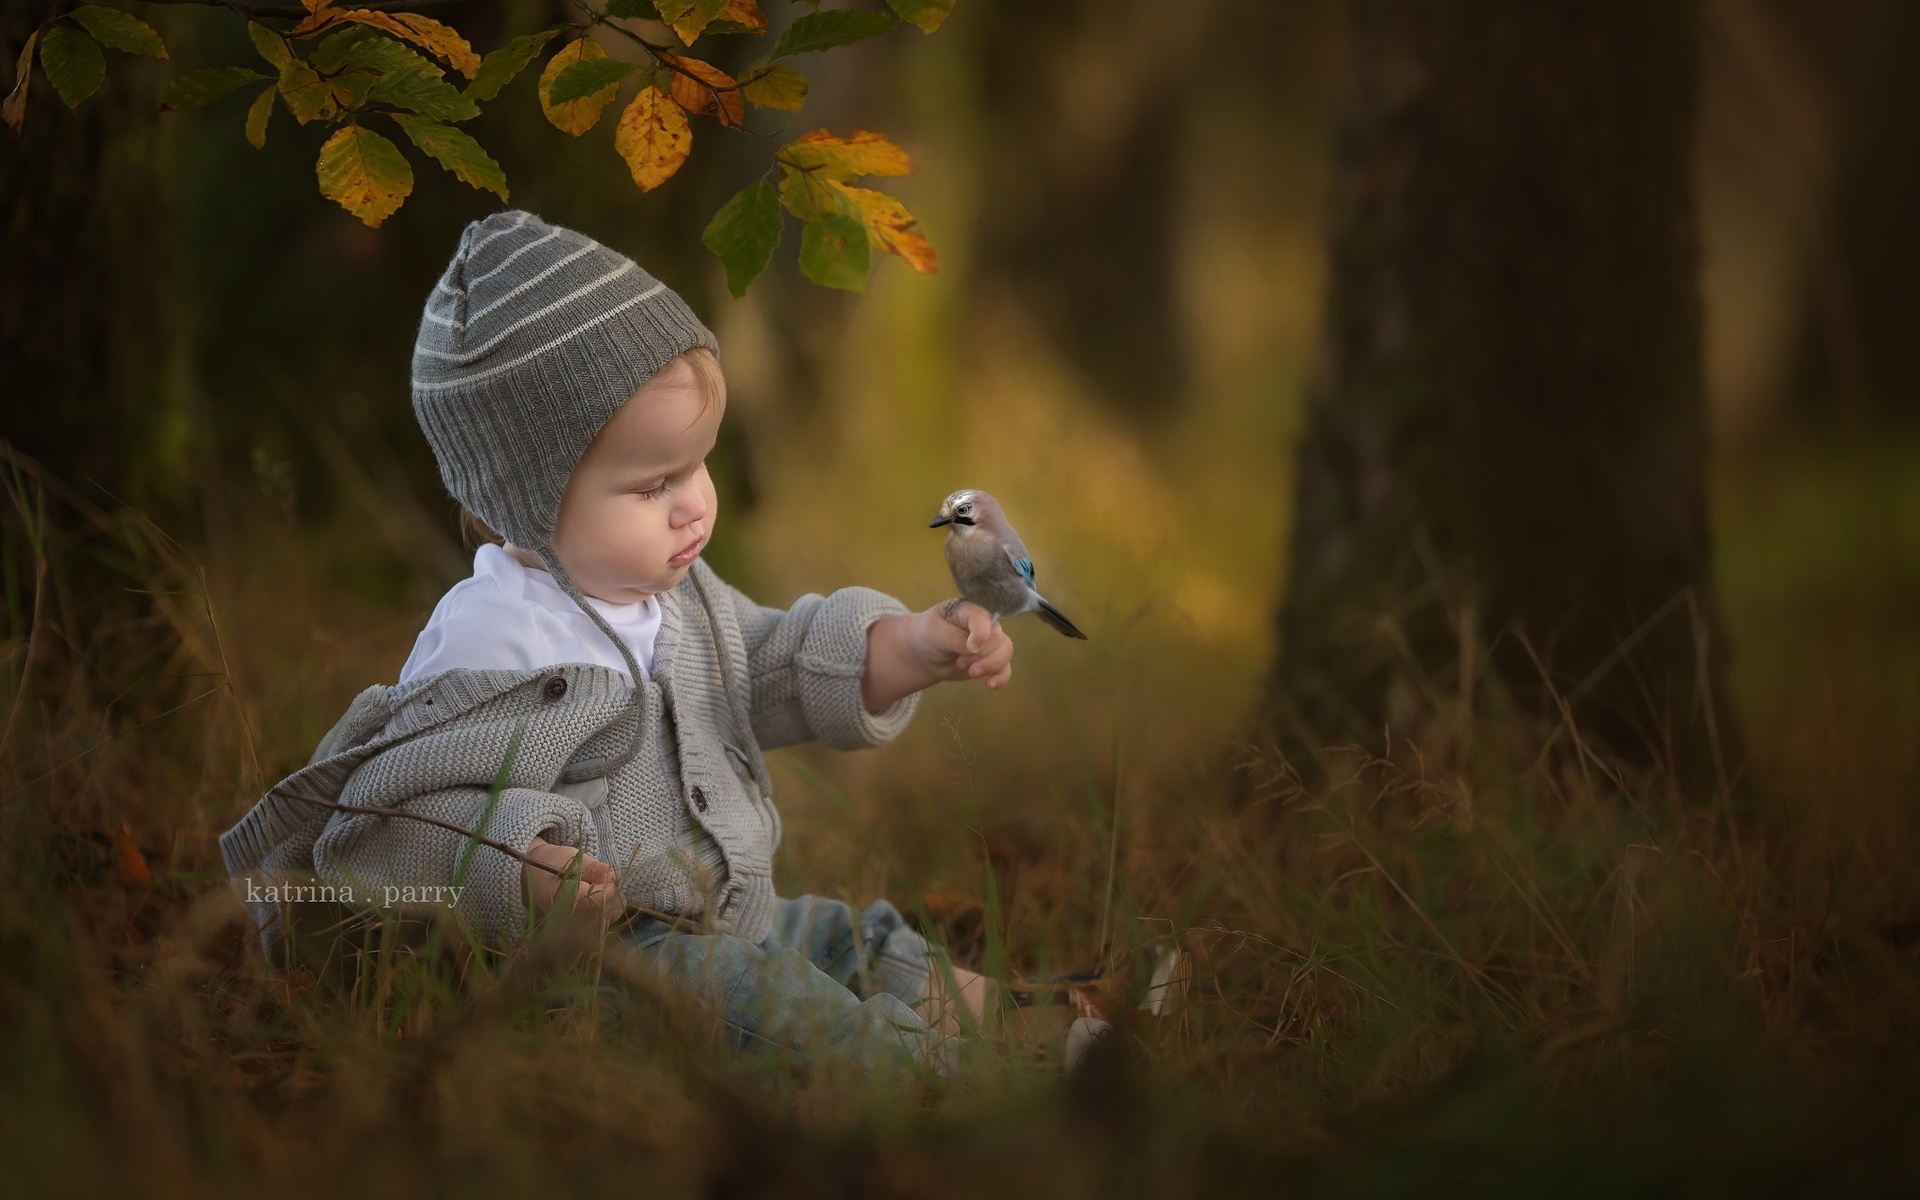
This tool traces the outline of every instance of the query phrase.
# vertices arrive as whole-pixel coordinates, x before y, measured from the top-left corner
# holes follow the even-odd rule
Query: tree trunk
[[[0,132],[0,383],[8,397],[0,434],[76,487],[94,479],[129,500],[166,512],[183,501],[190,468],[182,423],[164,401],[179,329],[169,289],[174,187],[168,167],[170,151],[156,132],[156,65],[145,59],[111,53],[106,84],[76,110],[68,110],[36,67],[20,138]],[[45,13],[15,5],[0,16],[1,88],[11,89],[18,52]]]
[[[1832,99],[1838,160],[1825,238],[1815,248],[1811,292],[1790,372],[1796,432],[1851,426],[1856,433],[1880,423],[1910,425],[1920,418],[1920,358],[1912,350],[1913,317],[1910,296],[1920,263],[1920,138],[1913,119],[1920,106],[1920,78],[1911,59],[1920,42],[1920,6],[1909,0],[1864,0],[1850,5],[1794,10],[1797,17],[1825,28],[1788,27],[1793,34],[1840,47],[1824,56],[1817,68]]]
[[[1488,672],[1547,707],[1531,646],[1588,739],[1634,760],[1671,763],[1693,780],[1716,775],[1712,678],[1698,654],[1714,628],[1704,491],[1705,417],[1691,149],[1696,99],[1695,4],[1681,0],[1355,0],[1349,7],[1349,80],[1341,120],[1323,361],[1311,395],[1274,693],[1291,729],[1322,740],[1379,734]]]

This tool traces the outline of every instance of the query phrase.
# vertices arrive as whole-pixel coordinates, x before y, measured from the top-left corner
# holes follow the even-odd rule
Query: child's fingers
[[[987,679],[985,685],[988,690],[1000,690],[1010,681],[1013,669],[1010,661],[995,675]]]
[[[991,614],[979,605],[967,600],[961,600],[956,604],[940,606],[939,610],[945,617],[948,624],[964,632],[964,639],[954,648],[956,653],[976,653],[986,647],[994,635],[995,625]]]
[[[983,652],[973,657],[963,665],[969,677],[978,678],[986,678],[994,676],[1011,663],[1013,656],[1013,646],[1009,639],[1002,638]]]

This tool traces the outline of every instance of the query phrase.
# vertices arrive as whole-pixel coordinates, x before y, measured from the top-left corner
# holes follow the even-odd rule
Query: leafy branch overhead
[[[632,83],[614,125],[613,148],[642,192],[661,186],[687,161],[699,119],[752,136],[768,151],[767,171],[721,207],[703,233],[737,297],[771,261],[789,212],[803,223],[798,263],[805,275],[826,286],[863,292],[873,250],[894,254],[922,273],[936,270],[936,255],[904,202],[861,181],[902,176],[913,170],[906,152],[877,132],[857,131],[845,138],[819,128],[786,142],[751,128],[753,111],[800,112],[807,99],[807,78],[791,59],[887,34],[903,22],[932,34],[949,16],[955,0],[886,0],[887,9],[822,9],[815,1],[774,36],[759,0],[570,0],[582,23],[514,37],[483,55],[447,23],[415,11],[428,1],[354,4],[328,0],[267,4],[172,0],[221,8],[245,21],[258,61],[188,70],[167,80],[159,100],[164,109],[196,108],[249,92],[242,134],[256,148],[264,146],[272,113],[282,107],[296,123],[327,129],[315,168],[320,192],[372,227],[403,205],[413,187],[413,165],[387,128],[464,183],[509,199],[505,171],[476,139],[461,128],[544,54],[534,91],[541,111],[555,128],[576,138],[596,127]],[[95,93],[107,79],[107,50],[165,59],[169,54],[158,31],[121,8],[86,3],[47,18],[18,52],[15,78],[0,115],[16,136],[23,129],[35,61],[55,94],[71,109]],[[692,52],[697,42],[719,36],[772,38],[766,55],[736,77]]]

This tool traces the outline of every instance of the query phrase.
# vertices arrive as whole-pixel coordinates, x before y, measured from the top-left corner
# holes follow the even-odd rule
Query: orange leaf
[[[608,105],[616,98],[619,84],[613,83],[590,95],[556,105],[549,102],[552,88],[560,73],[575,62],[608,57],[604,48],[590,37],[582,37],[556,52],[543,70],[538,82],[537,91],[543,112],[555,127],[573,136],[579,136],[595,125]]]
[[[934,273],[937,269],[937,253],[924,236],[916,231],[917,220],[898,198],[886,193],[829,180],[826,184],[847,200],[866,228],[872,242],[887,251],[901,257],[919,273]]]
[[[672,176],[689,155],[692,143],[691,128],[684,110],[656,85],[641,90],[623,111],[615,134],[615,148],[628,165],[634,181],[643,190],[652,190]]]
[[[736,127],[744,120],[744,102],[737,82],[723,71],[702,60],[662,54],[661,59],[669,67],[669,92],[682,108],[692,113],[712,113],[723,126]]]
[[[378,28],[419,46],[471,79],[478,71],[481,60],[469,43],[453,28],[431,18],[410,13],[391,13],[362,9],[338,9],[322,6],[289,32],[292,37],[306,37],[345,22],[356,22]]]
[[[152,885],[152,874],[145,857],[133,840],[129,828],[124,825],[115,840],[114,873],[120,882],[131,887],[146,887]]]
[[[289,1007],[301,1004],[318,990],[317,977],[310,971],[302,969],[288,972],[281,976],[279,982],[282,1003]]]
[[[26,40],[19,57],[14,87],[0,106],[0,115],[15,136],[22,132],[34,50],[41,31],[36,29]]]
[[[737,27],[743,30],[762,31],[766,28],[767,20],[760,8],[757,0],[729,0],[714,19],[713,24],[730,28]]]
[[[911,173],[913,168],[905,151],[880,134],[869,131],[856,131],[850,138],[842,139],[822,129],[808,133],[787,146],[779,153],[798,167],[809,168],[824,178],[848,181],[864,176],[899,176]]]

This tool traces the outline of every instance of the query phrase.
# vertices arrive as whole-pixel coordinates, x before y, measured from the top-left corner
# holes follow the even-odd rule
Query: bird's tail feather
[[[1063,635],[1080,640],[1088,640],[1086,635],[1046,600],[1036,597],[1037,605],[1036,612],[1040,618]]]

